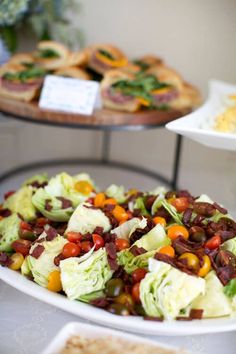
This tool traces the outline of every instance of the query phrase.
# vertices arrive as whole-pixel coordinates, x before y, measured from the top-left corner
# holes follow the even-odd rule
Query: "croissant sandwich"
[[[35,61],[42,67],[49,70],[54,70],[68,65],[68,63],[70,56],[70,52],[65,46],[60,43],[59,43],[52,41],[42,41],[38,43],[38,44],[36,52],[34,53]]]
[[[5,97],[29,102],[38,96],[43,82],[44,76],[48,73],[42,68],[34,67],[30,68],[26,68],[22,65],[18,64],[5,64],[0,69],[0,95]]]
[[[88,63],[88,67],[94,71],[98,73],[103,75],[104,74],[109,70],[116,68],[120,68],[126,65],[128,61],[125,55],[117,48],[111,45],[107,44],[102,44],[100,45],[94,45],[88,48],[87,49],[88,56],[89,58]]]

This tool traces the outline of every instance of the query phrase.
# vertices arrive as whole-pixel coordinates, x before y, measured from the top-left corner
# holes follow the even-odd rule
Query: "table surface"
[[[0,279],[0,309],[1,313],[0,330],[0,354],[39,354],[49,343],[61,328],[67,323],[76,321],[85,323],[89,322],[78,317],[63,311],[52,306],[39,301],[18,291],[4,283]],[[151,336],[146,337],[175,346],[183,347],[190,350],[196,354],[235,354],[236,342],[236,331],[226,333],[179,337]]]
[[[84,115],[67,113],[45,110],[40,109],[37,101],[29,103],[0,97],[0,111],[10,117],[34,123],[82,129],[101,130],[141,130],[162,127],[167,123],[184,115],[190,112],[190,108],[184,111],[168,110],[145,110],[133,113],[129,113],[106,109],[95,109],[94,113],[90,116]]]

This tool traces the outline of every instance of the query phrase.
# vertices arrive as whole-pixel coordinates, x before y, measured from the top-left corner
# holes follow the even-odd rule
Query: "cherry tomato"
[[[9,198],[9,197],[15,193],[15,191],[13,190],[11,191],[9,191],[4,194],[4,198],[5,200]]]
[[[93,245],[91,241],[82,241],[81,243],[81,247],[82,251],[86,253],[90,251],[92,249]]]
[[[187,198],[185,197],[178,197],[180,198],[176,198],[172,200],[171,204],[175,207],[178,212],[182,212],[186,210],[189,206],[189,202]]]
[[[20,224],[21,231],[22,230],[32,231],[32,229],[31,225],[24,221],[21,221]]]
[[[153,221],[156,225],[159,224],[164,227],[166,227],[166,222],[165,218],[157,216],[153,218]]]
[[[113,216],[119,221],[119,222],[128,220],[129,216],[123,207],[122,207],[118,205],[116,205],[114,209],[112,211]]]
[[[189,237],[189,233],[187,229],[183,226],[179,225],[173,225],[168,229],[167,234],[170,239],[173,240],[180,236],[186,239],[190,238]]]
[[[74,187],[76,190],[77,191],[85,195],[89,195],[93,190],[93,186],[89,182],[85,180],[81,180],[81,181],[76,182]]]
[[[31,247],[31,241],[27,240],[26,240],[20,239],[22,240],[17,240],[13,242],[11,246],[16,253],[20,253],[24,256],[28,255]]]
[[[73,257],[77,257],[80,254],[81,250],[80,246],[74,243],[70,242],[69,242],[65,244],[62,251],[62,256],[65,258]]]
[[[132,288],[132,292],[131,292],[133,300],[135,301],[133,302],[139,303],[140,301],[140,284],[139,282],[135,284],[134,284]]]
[[[208,272],[210,271],[211,267],[211,262],[209,256],[205,255],[201,258],[203,259],[203,264],[199,270],[198,275],[198,276],[203,277],[205,277]]]
[[[115,241],[116,250],[119,251],[121,251],[130,247],[130,244],[128,240],[121,238],[117,238]]]
[[[216,235],[214,236],[208,240],[205,244],[205,248],[212,250],[219,248],[219,247],[221,243],[221,237],[218,235]]]
[[[94,201],[94,206],[100,208],[102,208],[104,204],[106,197],[104,193],[99,193],[95,196]]]
[[[110,199],[106,199],[103,204],[103,206],[108,205],[112,205],[110,204],[115,205],[117,204],[117,201],[113,198],[108,198]]]
[[[139,283],[145,276],[147,272],[147,270],[142,268],[137,268],[134,272],[133,270],[132,277],[133,283]]]
[[[62,289],[62,285],[61,281],[60,272],[59,270],[55,270],[51,272],[48,277],[48,282],[47,289],[54,292],[60,292]]]
[[[77,243],[81,241],[82,237],[82,235],[78,232],[71,232],[73,231],[69,232],[66,234],[67,238],[68,241],[70,242]]]
[[[103,237],[97,234],[93,234],[92,236],[93,242],[95,246],[95,250],[97,250],[104,246],[105,243],[103,238],[101,238]]]
[[[195,270],[199,269],[200,262],[198,257],[194,254],[189,252],[185,252],[177,259],[182,260],[184,260],[185,261],[188,268],[191,269]]]
[[[15,270],[19,270],[21,267],[24,261],[24,256],[20,253],[15,253],[13,254],[12,254],[10,258],[11,262],[10,266],[9,267],[10,269]]]
[[[158,252],[164,254],[169,255],[167,256],[174,257],[175,255],[175,249],[171,246],[164,246],[160,248]]]

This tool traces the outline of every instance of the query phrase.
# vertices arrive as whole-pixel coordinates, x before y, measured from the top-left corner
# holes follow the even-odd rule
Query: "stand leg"
[[[107,164],[109,163],[110,151],[111,133],[110,131],[104,131],[103,134],[102,148],[101,155],[101,162],[105,164]]]
[[[182,145],[183,139],[181,135],[177,134],[176,138],[175,151],[174,161],[173,172],[172,178],[171,185],[173,189],[174,190],[178,189],[178,182],[180,163],[181,153],[182,149]]]

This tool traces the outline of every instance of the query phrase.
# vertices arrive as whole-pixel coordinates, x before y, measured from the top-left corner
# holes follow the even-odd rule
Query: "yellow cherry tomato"
[[[74,187],[76,190],[77,191],[81,193],[81,194],[88,195],[93,191],[93,186],[89,182],[85,180],[81,180],[81,181],[76,182]]]
[[[122,207],[118,205],[116,205],[114,209],[112,211],[113,216],[119,221],[119,222],[128,220],[129,216],[125,209]]]
[[[94,201],[94,206],[99,208],[102,207],[103,207],[106,197],[104,193],[100,192],[102,193],[99,193],[95,196]]]
[[[186,239],[190,238],[189,237],[189,233],[187,229],[183,226],[179,225],[173,225],[168,229],[167,234],[170,239],[173,240],[180,236]]]
[[[20,253],[17,252],[17,253],[12,254],[10,258],[11,262],[10,266],[9,267],[10,269],[15,270],[19,270],[21,267],[24,261],[24,256]]]
[[[164,227],[166,227],[166,222],[165,218],[157,216],[153,218],[153,221],[156,225],[159,224]]]
[[[199,267],[200,262],[198,257],[195,254],[188,252],[184,253],[177,259],[186,261],[186,264],[189,269],[197,270]]]
[[[61,281],[60,272],[59,270],[54,270],[49,274],[48,281],[47,289],[54,292],[60,292],[62,289],[62,285]]]
[[[198,276],[203,277],[205,277],[211,269],[211,262],[209,256],[205,255],[203,257],[203,264],[199,270],[198,275]]]
[[[171,246],[164,246],[160,248],[158,252],[164,254],[169,255],[167,256],[174,257],[175,255],[175,251],[173,247]]]
[[[131,188],[133,189],[129,189],[127,192],[128,197],[129,196],[134,195],[138,193],[138,190],[134,188]]]

